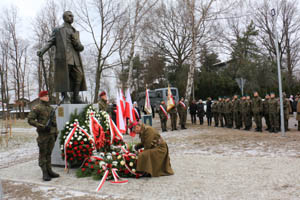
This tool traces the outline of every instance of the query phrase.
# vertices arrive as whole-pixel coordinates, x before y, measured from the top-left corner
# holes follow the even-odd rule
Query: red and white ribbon
[[[181,101],[179,101],[180,104],[185,108],[186,108],[186,105]]]
[[[160,105],[160,108],[163,112],[167,119],[168,119],[168,115],[166,111],[162,105]]]
[[[109,118],[110,120],[110,126],[111,140],[111,144],[112,144],[114,139],[116,136],[116,134],[119,138],[119,139],[123,140],[123,136],[120,131],[117,127],[116,125],[111,118]]]
[[[113,174],[114,181],[109,181],[112,183],[117,184],[124,183],[128,183],[128,180],[119,180],[120,178],[116,171],[118,170],[116,168],[112,168],[111,170],[112,176]],[[104,167],[103,165],[103,169],[107,169],[106,170],[103,177],[102,178],[97,188],[96,187],[96,192],[99,192],[103,186],[107,178],[109,173],[109,168],[108,170],[106,166]]]
[[[91,112],[90,114],[90,118],[89,125],[90,131],[93,135],[95,143],[95,146],[97,146],[97,148],[100,148],[104,146],[105,142],[105,134],[103,128],[97,119],[97,118],[94,117],[94,112]],[[96,137],[99,135],[99,138]]]

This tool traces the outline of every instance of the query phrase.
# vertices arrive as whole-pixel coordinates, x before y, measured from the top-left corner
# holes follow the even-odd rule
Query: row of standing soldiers
[[[236,94],[231,101],[230,97],[226,98],[220,98],[212,104],[212,112],[215,124],[216,127],[220,126],[230,128],[240,129],[244,127],[244,130],[250,130],[252,127],[252,118],[254,118],[255,123],[257,132],[262,132],[262,119],[264,116],[266,123],[267,127],[267,131],[277,133],[280,128],[280,106],[279,99],[275,97],[275,93],[267,94],[263,100],[259,97],[258,92],[254,92],[254,97],[251,99],[249,95],[243,96],[240,100]],[[287,100],[284,93],[284,99],[283,103],[284,107],[284,126],[286,131],[288,131],[288,123],[289,115],[291,108],[288,98]]]

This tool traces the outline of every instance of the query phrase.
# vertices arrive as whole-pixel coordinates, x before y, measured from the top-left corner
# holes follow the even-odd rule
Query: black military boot
[[[41,167],[43,175],[43,180],[46,181],[50,181],[51,179],[51,178],[48,173],[47,168],[48,167]]]
[[[52,169],[51,165],[47,165],[47,169],[48,175],[52,178],[58,178],[60,175],[52,171]]]

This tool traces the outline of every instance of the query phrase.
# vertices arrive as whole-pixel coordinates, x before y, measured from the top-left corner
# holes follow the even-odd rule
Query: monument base
[[[53,166],[59,166],[63,167],[65,165],[61,155],[60,142],[60,136],[61,132],[64,128],[65,125],[70,119],[71,114],[77,111],[78,114],[83,111],[86,106],[88,106],[88,104],[63,104],[59,106],[56,111],[56,118],[57,126],[59,133],[59,134],[55,143],[55,144],[51,157],[51,161]],[[96,104],[92,106],[95,108],[99,105]]]

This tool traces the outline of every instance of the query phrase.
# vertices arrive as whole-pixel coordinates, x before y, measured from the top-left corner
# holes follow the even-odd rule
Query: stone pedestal
[[[60,144],[60,140],[59,140],[61,132],[63,129],[65,125],[65,123],[69,121],[70,119],[70,115],[75,112],[76,109],[78,114],[83,111],[83,109],[89,104],[63,104],[57,108],[56,113],[57,129],[58,127],[59,134],[55,143],[55,146],[53,150],[51,158],[52,164],[52,165],[57,166],[64,166],[64,162],[61,156]]]

